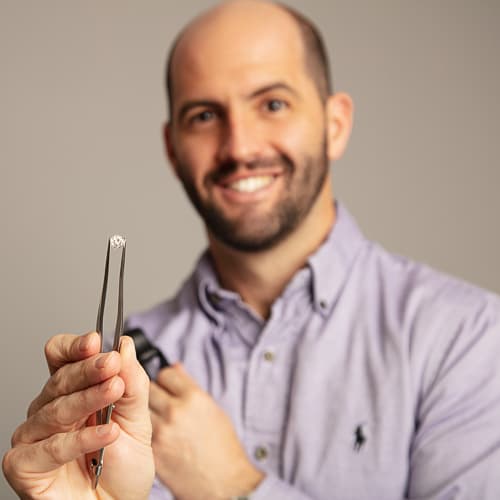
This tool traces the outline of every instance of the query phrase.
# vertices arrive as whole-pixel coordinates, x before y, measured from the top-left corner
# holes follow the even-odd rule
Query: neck
[[[219,279],[224,288],[237,292],[248,305],[260,316],[265,319],[269,317],[272,305],[282,292],[295,273],[306,264],[308,258],[323,242],[335,221],[336,216],[329,177],[312,208],[297,228],[280,243],[268,250],[257,252],[242,252],[228,247],[209,234],[209,240],[210,250]]]

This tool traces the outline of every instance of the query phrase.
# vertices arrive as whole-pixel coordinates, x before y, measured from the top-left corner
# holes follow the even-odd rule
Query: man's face
[[[284,238],[300,223],[311,208],[325,184],[328,168],[324,107],[304,63],[302,40],[293,25],[287,30],[265,30],[261,33],[251,33],[227,22],[216,29],[203,27],[178,48],[174,57],[173,84],[173,101],[169,134],[171,158],[177,173],[193,203],[204,220],[210,233],[228,246],[242,251],[257,251],[269,248]]]

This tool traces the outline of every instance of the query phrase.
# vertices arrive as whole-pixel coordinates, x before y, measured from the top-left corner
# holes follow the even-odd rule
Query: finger
[[[149,383],[149,378],[144,370],[137,360],[134,342],[131,337],[122,337],[120,346],[121,368],[119,375],[124,382],[124,392],[122,396],[116,403],[113,415],[114,420],[118,423],[123,431],[134,436],[138,440],[144,444],[149,448],[151,441],[151,422],[148,407]]]
[[[111,377],[119,373],[121,364],[121,359],[119,355],[115,350],[108,353],[98,354],[88,359],[72,363],[67,364],[58,369],[49,379],[42,390],[40,394],[31,404],[28,410],[28,418],[35,413],[41,408],[60,396],[67,395],[80,391],[94,385],[98,384]]]
[[[66,396],[62,396],[41,408],[38,412],[34,414],[15,431],[12,440],[13,447],[20,444],[29,444],[46,439],[52,435],[64,432],[70,432],[83,425],[91,414],[113,403],[120,398],[124,391],[124,384],[120,377],[115,376],[100,384]]]
[[[158,384],[174,396],[181,397],[197,387],[197,385],[194,381],[188,374],[180,363],[177,363],[172,366],[165,368],[158,373],[157,380]]]
[[[152,437],[151,444],[157,468],[166,464],[161,464],[162,460],[159,460],[159,457],[163,456],[167,453],[168,449],[173,447],[176,438],[171,434],[171,429],[160,416],[153,412],[151,412],[152,432]]]
[[[155,412],[151,410],[150,414],[152,425],[152,443],[154,447],[155,442],[159,442],[160,431],[165,424],[165,423],[162,417]]]
[[[179,437],[176,434],[175,429],[171,426],[165,423],[162,417],[151,411],[151,418],[153,431],[151,444],[157,469],[161,464],[164,468],[165,464],[158,457],[164,457],[169,454],[169,450],[173,450],[179,441]],[[178,449],[176,453],[178,453]]]
[[[125,390],[122,398],[118,401],[116,410],[119,412],[125,411],[129,420],[140,419],[148,414],[148,404],[149,378],[144,370],[138,361],[136,356],[135,345],[132,338],[125,336],[121,340],[120,346],[121,368],[119,375],[125,384]]]
[[[66,364],[87,358],[100,351],[100,337],[96,332],[92,332],[82,336],[70,334],[61,334],[53,337],[45,344],[45,355],[51,376],[58,369]]]
[[[86,454],[91,453],[114,442],[118,438],[120,431],[119,426],[113,422],[102,426],[85,428],[74,432],[55,434],[43,440],[30,445],[25,445],[13,448],[5,454],[3,463],[4,471],[9,478],[14,478],[23,475],[50,472]]]
[[[167,417],[169,410],[173,403],[173,398],[164,389],[154,382],[152,381],[150,384],[149,401],[149,407],[151,411],[165,418]]]

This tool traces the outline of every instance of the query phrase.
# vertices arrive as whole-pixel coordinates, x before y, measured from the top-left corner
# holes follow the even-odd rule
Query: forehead
[[[264,12],[248,12],[222,16],[206,20],[189,27],[179,41],[172,58],[171,75],[172,91],[175,103],[185,98],[199,97],[199,93],[226,92],[247,92],[258,86],[277,80],[293,83],[304,77],[305,69],[304,47],[299,29],[293,19],[286,13],[273,11],[270,15],[263,16]]]

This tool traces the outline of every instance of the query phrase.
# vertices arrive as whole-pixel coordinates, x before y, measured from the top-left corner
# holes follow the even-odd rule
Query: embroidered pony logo
[[[354,445],[353,447],[356,452],[359,452],[366,442],[367,440],[366,429],[366,425],[364,424],[360,424],[355,428],[354,435]]]

